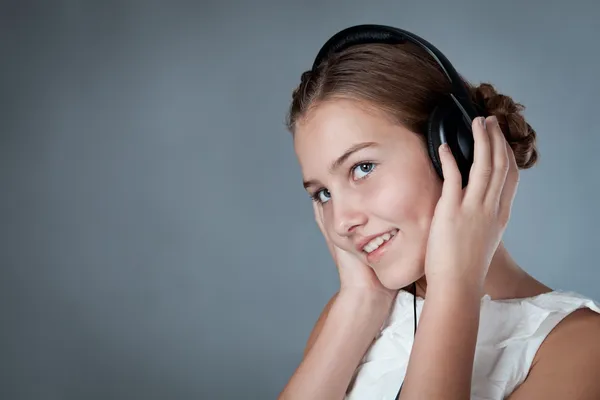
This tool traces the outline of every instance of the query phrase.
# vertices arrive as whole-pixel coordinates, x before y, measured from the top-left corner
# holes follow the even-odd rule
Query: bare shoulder
[[[326,320],[330,310],[337,297],[339,292],[336,292],[331,298],[325,305],[314,326],[310,334],[305,347],[304,354],[304,358],[314,344],[320,333]]]
[[[573,312],[563,319],[551,332],[546,338],[538,350],[525,382],[517,388],[508,399],[517,400],[533,398],[556,399],[565,399],[590,400],[600,398],[600,314],[586,308],[582,308]]]
[[[590,345],[595,348],[600,348],[600,318],[600,314],[587,308],[582,308],[573,312],[563,319],[552,331],[547,337],[540,348],[539,355],[540,360],[548,353],[552,354],[557,351],[563,351],[566,349],[572,350],[572,346],[575,345],[580,348],[584,343]]]
[[[557,364],[563,364],[565,361],[562,356],[570,354],[570,358],[575,365],[587,362],[600,362],[600,314],[597,313],[587,308],[583,308],[573,312],[563,319],[550,333],[539,348],[533,363],[532,368],[556,368]]]

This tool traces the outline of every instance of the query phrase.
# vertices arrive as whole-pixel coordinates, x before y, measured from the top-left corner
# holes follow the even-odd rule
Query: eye
[[[331,196],[330,192],[326,189],[320,189],[313,195],[312,196],[313,200],[319,203],[323,204],[330,200]]]
[[[370,173],[372,172],[375,167],[375,163],[366,162],[368,163],[362,163],[357,165],[353,168],[352,172],[354,179],[362,179]]]

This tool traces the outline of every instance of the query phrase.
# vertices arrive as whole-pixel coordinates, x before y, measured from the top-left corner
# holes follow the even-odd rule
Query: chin
[[[382,285],[388,289],[393,290],[397,290],[405,287],[409,285],[413,282],[419,278],[414,278],[412,273],[408,274],[405,270],[398,270],[376,271],[376,274]]]
[[[374,269],[375,273],[383,286],[391,290],[398,290],[408,286],[422,277],[424,273],[423,263],[420,258],[416,258],[413,260],[408,260],[391,263],[385,266],[379,266]]]

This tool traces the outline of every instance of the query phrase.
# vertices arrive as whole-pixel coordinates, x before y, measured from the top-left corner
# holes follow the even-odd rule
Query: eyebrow
[[[354,153],[365,148],[370,147],[377,146],[378,144],[374,142],[365,142],[359,143],[354,145],[349,148],[330,165],[329,170],[331,173],[337,169]],[[313,180],[303,181],[303,185],[305,189],[309,187],[317,184],[317,181]]]

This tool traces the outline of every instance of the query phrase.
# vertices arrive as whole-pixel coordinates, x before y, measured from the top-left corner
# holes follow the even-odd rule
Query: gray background
[[[597,95],[600,91],[598,43],[600,8],[597,2],[551,1],[538,8],[533,1],[452,1],[440,1],[359,1],[340,1],[82,2],[2,2],[0,9],[0,241],[0,399],[274,399],[299,362],[307,336],[323,306],[337,288],[337,274],[314,222],[284,120],[293,88],[323,42],[337,30],[361,22],[391,24],[415,31],[437,45],[466,77],[474,81],[488,81],[527,106],[526,116],[539,135],[540,165],[524,173],[505,241],[519,263],[549,286],[600,298],[597,256],[600,194],[597,161],[600,148]]]

